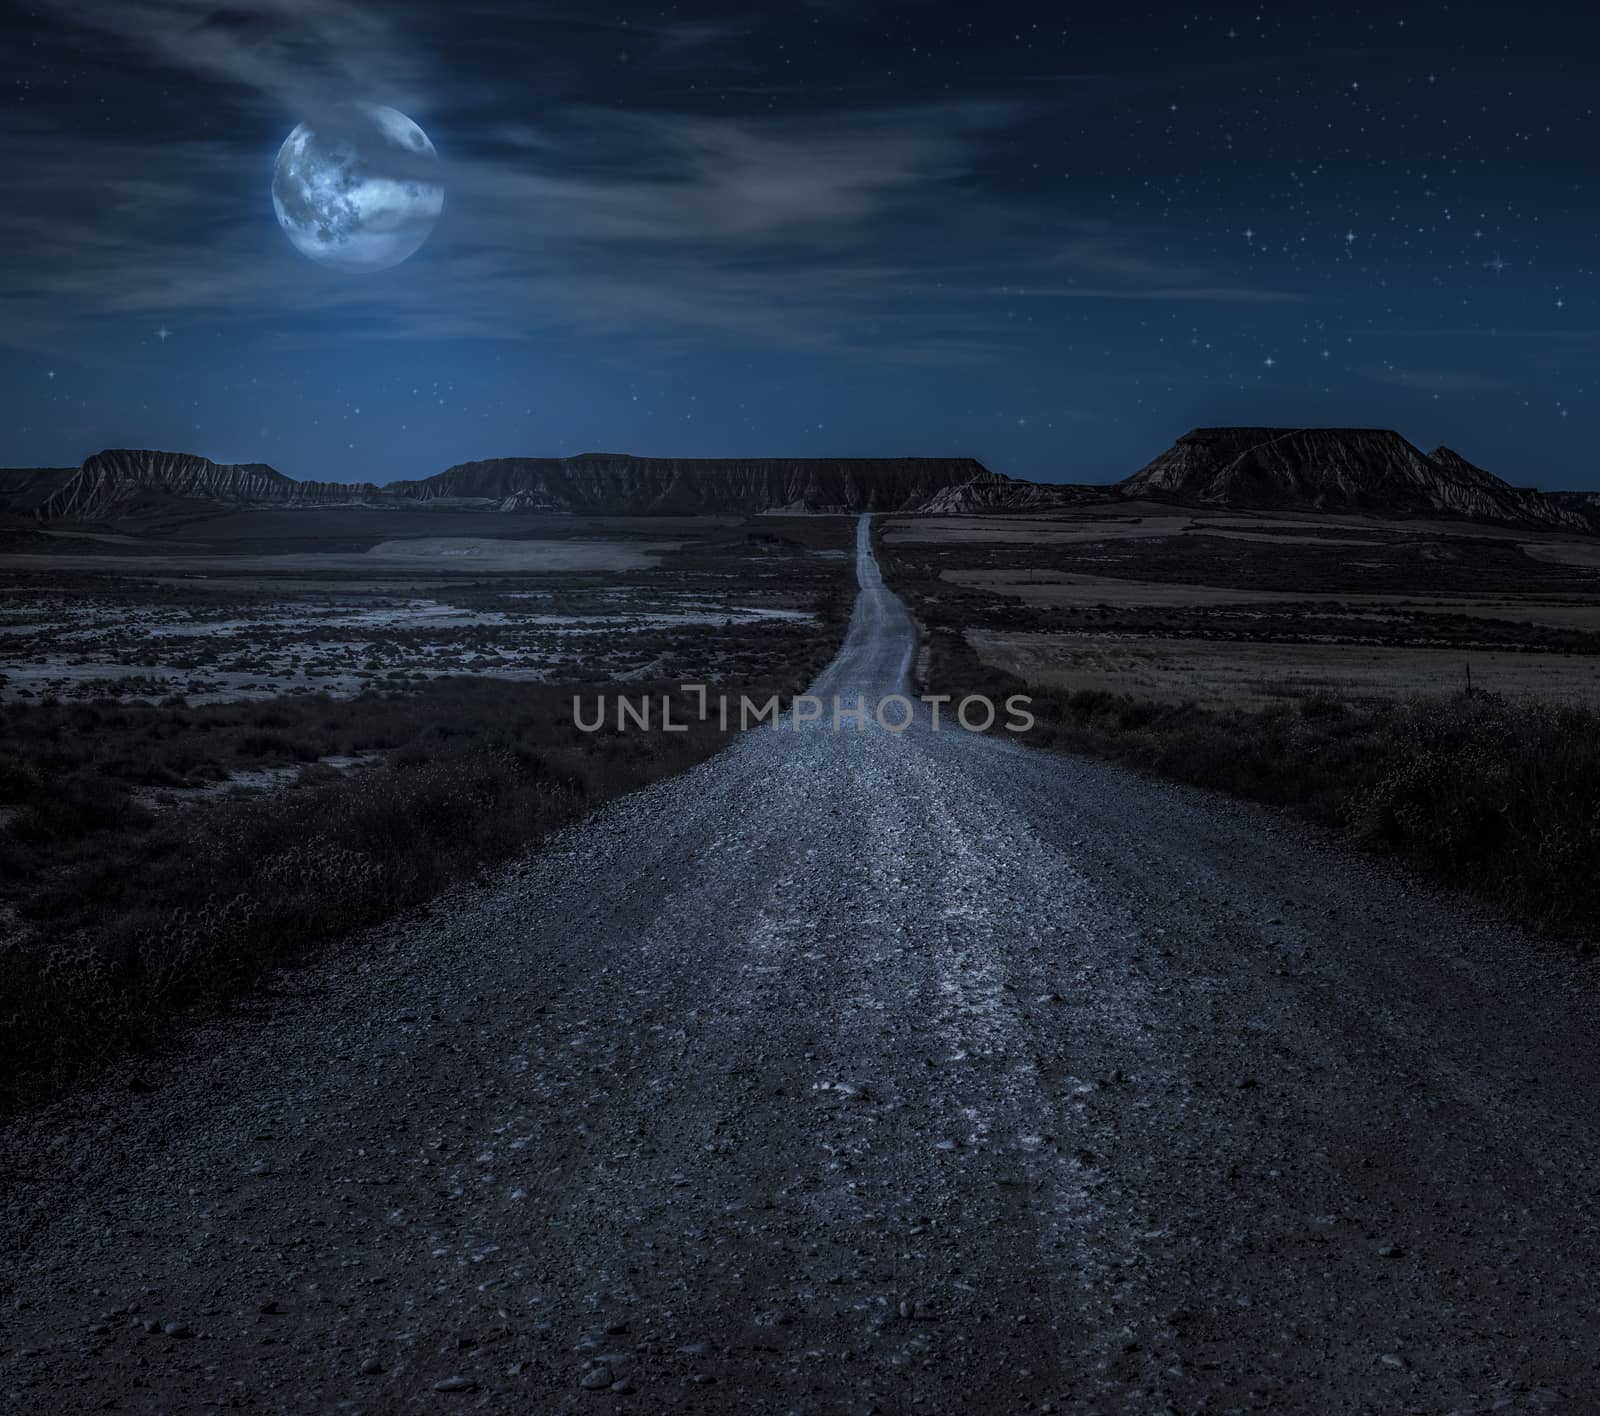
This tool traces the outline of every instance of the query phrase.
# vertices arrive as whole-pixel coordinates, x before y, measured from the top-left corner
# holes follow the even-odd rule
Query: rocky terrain
[[[459,464],[429,478],[386,485],[298,482],[264,464],[217,464],[196,455],[154,451],[112,450],[91,456],[79,470],[34,469],[0,472],[0,507],[47,523],[104,521],[185,501],[235,506],[294,507],[357,505],[390,507],[451,506],[506,512],[617,515],[751,514],[772,511],[827,513],[943,511],[1058,504],[1060,491],[1002,477],[969,458],[793,459],[673,459],[591,454],[568,458],[505,458]]]
[[[372,485],[297,481],[262,463],[218,464],[198,455],[144,450],[113,449],[90,456],[74,474],[49,491],[32,509],[40,521],[98,521],[132,509],[142,499],[157,497],[232,504],[313,506],[366,501],[377,495]],[[7,502],[21,500],[9,476],[6,480]],[[42,477],[34,485],[44,486]]]
[[[460,464],[423,481],[391,483],[385,493],[407,500],[429,503],[441,500],[481,501],[512,510],[624,515],[747,514],[773,510],[840,513],[926,510],[938,498],[1004,497],[1029,486],[997,474],[970,458],[754,459],[674,459],[586,453],[572,458],[506,458]]]
[[[995,473],[973,458],[654,458],[594,453],[565,458],[515,457],[460,463],[428,478],[386,484],[298,482],[263,464],[220,465],[192,454],[127,450],[99,452],[77,469],[0,469],[0,514],[30,516],[41,523],[100,522],[158,513],[183,503],[254,507],[373,506],[391,508],[439,507],[520,513],[611,516],[861,512],[942,515],[1053,510],[1095,501],[1156,500],[1196,506],[1450,517],[1579,533],[1600,530],[1600,494],[1548,494],[1508,483],[1444,446],[1425,454],[1393,431],[1379,429],[1218,427],[1194,429],[1140,471],[1112,486],[1027,482]]]
[[[1213,427],[1191,430],[1155,459],[1116,487],[1121,496],[1236,507],[1330,510],[1405,515],[1436,514],[1581,532],[1595,530],[1600,520],[1589,506],[1511,485],[1443,446],[1426,455],[1393,430],[1319,428]]]
[[[0,514],[30,515],[76,477],[81,469],[75,468],[13,468],[0,470]]]
[[[942,729],[753,732],[703,767],[622,800],[500,879],[288,977],[277,995],[221,1024],[188,1055],[153,1060],[0,1135],[0,1242],[9,1258],[0,1394],[16,1411],[399,1411],[715,1413],[1240,1412],[1592,1412],[1600,1147],[1589,1111],[1600,1076],[1591,968],[1262,811],[951,727]],[[862,549],[862,591],[846,646],[817,688],[850,700],[904,688],[913,627]]]
[[[1600,492],[1561,491],[1545,494],[1560,506],[1576,510],[1593,521],[1600,521]]]

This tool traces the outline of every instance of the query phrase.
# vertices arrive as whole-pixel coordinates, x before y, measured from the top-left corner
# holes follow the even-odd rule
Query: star
[[[47,372],[47,378],[53,381],[56,377],[56,371],[51,370]]]
[[[1269,355],[1263,361],[1265,366],[1269,368],[1274,367],[1277,361]]]
[[[1559,309],[1564,308],[1565,302],[1562,298],[1557,298],[1555,302],[1555,307]]]
[[[1352,230],[1347,230],[1343,238],[1347,246],[1352,245],[1358,238],[1356,233]]]
[[[167,327],[163,326],[156,331],[156,337],[164,344],[171,336],[171,332]]]
[[[1252,240],[1255,234],[1254,230],[1251,228],[1246,228],[1243,233],[1244,237],[1248,240]]]

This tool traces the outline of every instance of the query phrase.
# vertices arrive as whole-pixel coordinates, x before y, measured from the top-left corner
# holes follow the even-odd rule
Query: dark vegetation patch
[[[648,655],[671,676],[549,684],[460,676],[370,690],[350,699],[299,694],[253,703],[31,702],[0,710],[0,1109],[44,1100],[112,1058],[169,1044],[184,1016],[234,1002],[276,968],[362,927],[383,921],[524,852],[597,805],[705,760],[729,740],[714,722],[699,723],[681,684],[708,682],[732,694],[787,697],[803,689],[832,656],[843,636],[854,586],[852,561],[811,552],[849,548],[855,523],[841,518],[772,539],[771,531],[719,535],[720,549],[697,550],[698,564],[666,572],[702,585],[714,565],[733,576],[750,557],[771,557],[788,601],[816,615],[744,636],[712,626],[647,640]],[[580,732],[572,721],[572,697],[671,695],[683,733],[619,731]],[[279,768],[291,783],[273,791],[217,790],[237,773]],[[339,772],[321,763],[324,757],[361,758],[367,764]]]
[[[1600,599],[1600,577],[1593,570],[1536,560],[1514,543],[1489,537],[1439,536],[1372,548],[1292,545],[1185,536],[1044,545],[880,541],[880,556],[898,591],[923,623],[1000,631],[1126,635],[1292,644],[1339,643],[1375,646],[1600,654],[1600,632],[1537,622],[1539,603],[1595,605]],[[1108,603],[1041,605],[986,587],[945,579],[946,572],[995,571],[1024,582],[1028,574],[1097,576],[1163,584],[1311,595],[1394,595],[1389,603],[1320,600],[1159,606],[1111,603],[1116,588],[1107,586]],[[1443,594],[1468,594],[1514,606],[1522,598],[1535,618],[1523,619],[1408,605],[1406,601]]]
[[[921,673],[925,690],[955,695],[1028,693],[1038,723],[1023,739],[1036,746],[1100,755],[1172,779],[1295,810],[1366,849],[1390,854],[1429,876],[1472,892],[1537,928],[1578,938],[1591,950],[1600,925],[1600,712],[1558,703],[1477,693],[1356,702],[1323,694],[1259,710],[1194,703],[1168,706],[1101,691],[1038,687],[981,661],[966,639],[973,591],[950,596],[945,583],[935,585],[923,554],[897,555],[891,543],[881,557],[887,581],[911,602],[925,628]]]
[[[919,565],[935,575],[942,570],[1063,571],[1124,579],[1248,590],[1267,590],[1309,595],[1428,595],[1432,594],[1594,596],[1597,580],[1594,570],[1530,557],[1518,542],[1504,538],[1421,533],[1372,545],[1346,545],[1297,540],[1291,544],[1208,535],[1134,536],[1083,542],[936,543],[886,540],[884,549],[900,566]]]

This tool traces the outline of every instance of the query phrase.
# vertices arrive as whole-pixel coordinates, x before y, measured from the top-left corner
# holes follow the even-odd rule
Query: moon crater
[[[272,186],[274,208],[280,225],[298,250],[322,264],[350,272],[376,271],[399,264],[421,248],[443,208],[443,189],[435,177],[439,165],[436,150],[422,129],[407,116],[390,107],[373,105],[354,108],[321,128],[302,123],[288,135],[277,155]]]

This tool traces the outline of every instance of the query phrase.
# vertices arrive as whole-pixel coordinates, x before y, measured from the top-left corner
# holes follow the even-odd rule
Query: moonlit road
[[[139,1075],[157,1090],[135,1095],[123,1076],[0,1135],[0,1407],[28,1411],[910,1413],[1595,1411],[1599,1384],[1600,1045],[1593,968],[1272,813],[991,736],[933,729],[924,715],[907,731],[757,728],[703,767],[614,804],[499,879],[339,949]],[[859,597],[848,640],[815,691],[852,700],[905,691],[914,627],[879,578],[862,523]]]

